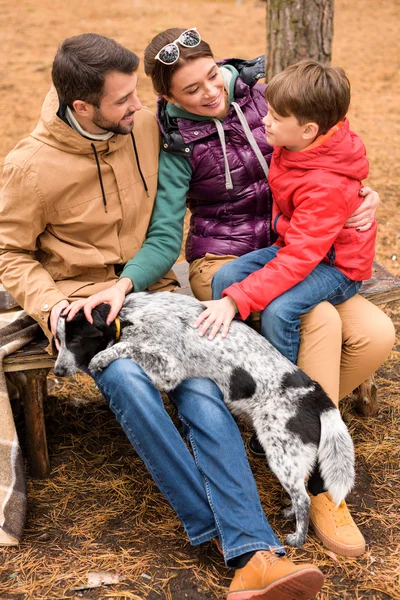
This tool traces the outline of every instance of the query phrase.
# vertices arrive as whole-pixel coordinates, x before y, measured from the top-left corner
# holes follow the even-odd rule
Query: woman
[[[190,227],[186,243],[186,257],[190,265],[190,282],[194,295],[202,301],[211,300],[211,279],[220,266],[248,252],[271,244],[271,202],[266,176],[267,166],[272,150],[266,141],[262,119],[267,111],[263,86],[254,84],[264,73],[261,58],[252,61],[226,60],[216,65],[211,49],[195,29],[187,30],[173,28],[157,35],[145,50],[145,73],[151,77],[155,91],[160,95],[157,110],[162,142],[157,200],[168,207],[172,214],[178,214],[185,200],[191,212]],[[383,312],[360,296],[356,296],[336,308],[325,302],[303,317],[302,324],[302,339],[298,364],[305,372],[320,383],[335,403],[352,391],[382,364],[393,345],[394,335],[392,323]],[[327,547],[346,556],[358,556],[365,551],[365,541],[350,515],[344,502],[337,511],[327,493],[321,493],[311,499],[311,518],[316,533]],[[369,227],[376,207],[369,207],[375,200],[374,193],[364,187],[363,194],[370,196],[365,206],[347,222],[347,226],[364,230]]]

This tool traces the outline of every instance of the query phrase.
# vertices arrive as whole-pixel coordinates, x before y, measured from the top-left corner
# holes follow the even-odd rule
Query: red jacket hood
[[[367,177],[369,165],[365,155],[366,151],[363,143],[359,137],[350,130],[349,121],[345,118],[341,127],[332,137],[319,146],[311,149],[300,152],[292,152],[283,147],[274,147],[274,160],[278,163],[280,168],[303,168],[308,170],[325,168],[333,173],[337,173],[359,180]]]

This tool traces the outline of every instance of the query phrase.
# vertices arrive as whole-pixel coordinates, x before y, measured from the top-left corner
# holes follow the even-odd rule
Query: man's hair
[[[52,68],[52,80],[61,100],[71,108],[75,100],[82,100],[99,108],[104,89],[105,78],[108,73],[116,71],[127,74],[131,74],[137,70],[139,63],[139,58],[135,54],[112,39],[93,33],[87,33],[65,39],[61,44],[56,54]]]
[[[178,44],[180,55],[177,61],[171,65],[166,65],[154,58],[163,47],[175,41],[187,29],[181,28],[171,28],[155,36],[145,50],[144,55],[144,67],[146,75],[150,77],[155,91],[159,94],[165,96],[170,96],[172,78],[175,72],[188,62],[204,57],[214,58],[211,48],[203,39],[198,46],[189,48]]]
[[[301,125],[311,121],[319,125],[319,134],[324,134],[338,122],[344,118],[348,110],[350,102],[350,83],[343,69],[329,66],[313,60],[305,59],[287,68],[273,78],[267,87],[265,95],[267,102],[281,117],[294,116]]]

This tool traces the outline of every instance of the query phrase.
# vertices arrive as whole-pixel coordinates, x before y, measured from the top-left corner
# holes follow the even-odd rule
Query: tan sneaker
[[[350,514],[350,513],[344,500],[336,509],[336,507],[329,494],[326,492],[315,496],[311,496],[310,515],[310,522],[317,536],[322,542],[325,547],[340,555],[350,557],[357,557],[361,555],[365,552],[365,540]]]
[[[237,569],[229,589],[227,600],[306,600],[314,597],[323,585],[324,577],[321,571],[312,564],[304,564],[294,565],[287,557],[281,557],[273,552],[261,550],[257,552],[243,568]]]

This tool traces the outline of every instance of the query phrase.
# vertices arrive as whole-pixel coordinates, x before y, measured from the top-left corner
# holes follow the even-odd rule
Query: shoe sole
[[[322,587],[324,580],[324,576],[321,571],[314,569],[304,569],[275,581],[262,590],[246,590],[229,592],[226,600],[310,600]]]
[[[364,554],[366,548],[365,546],[365,542],[356,546],[343,545],[336,542],[324,534],[323,531],[310,521],[312,527],[316,535],[321,541],[323,543],[324,547],[342,556],[349,557],[358,557]]]

